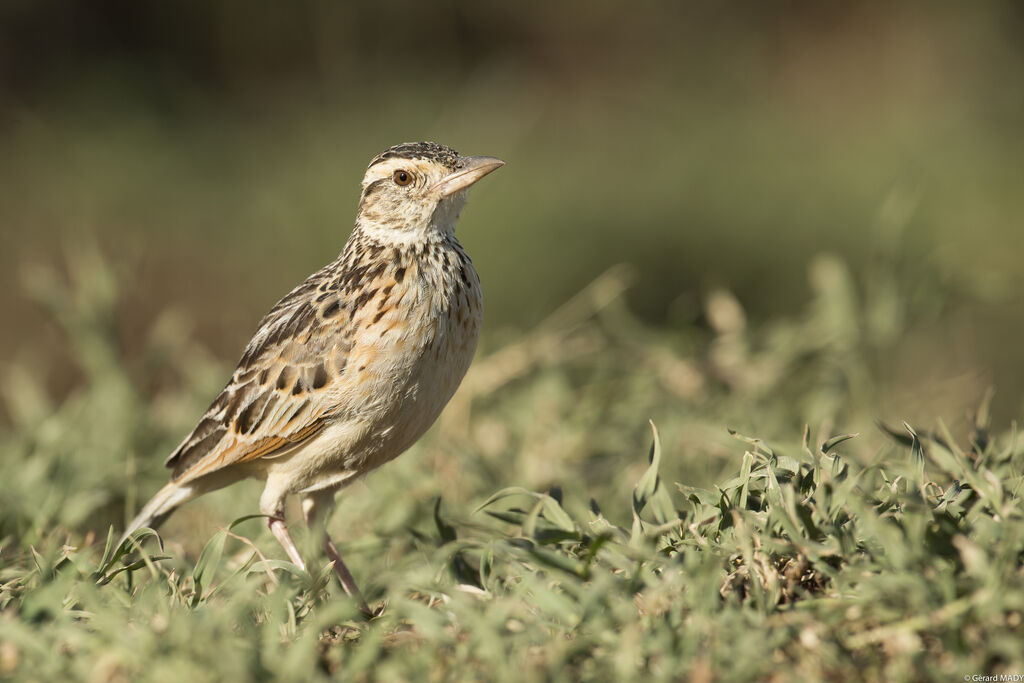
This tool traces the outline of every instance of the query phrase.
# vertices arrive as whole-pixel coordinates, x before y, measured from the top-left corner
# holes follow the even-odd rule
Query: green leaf
[[[537,500],[525,518],[521,528],[522,535],[530,538],[534,537],[538,520],[544,504],[543,500]]]
[[[474,513],[479,512],[497,501],[507,497],[519,495],[533,497],[541,495],[522,487],[506,487],[493,494],[483,503],[474,510]]]
[[[208,600],[223,589],[237,577],[247,575],[249,566],[253,559],[258,556],[254,551],[247,560],[239,565],[231,574],[215,586],[210,589],[204,597]]]
[[[106,585],[115,577],[123,572],[132,572],[147,566],[152,567],[155,563],[170,559],[172,559],[172,556],[166,555],[159,555],[151,556],[147,555],[133,562],[122,566],[116,569],[102,577],[99,583],[101,585]]]
[[[820,449],[822,454],[827,454],[838,445],[846,441],[859,436],[859,433],[854,433],[850,434],[845,434],[832,437],[828,439],[822,444]]]
[[[923,447],[916,431],[904,420],[903,425],[907,432],[911,435],[910,458],[914,472],[915,480],[915,488],[920,489],[926,483],[925,474],[925,461]]]
[[[142,548],[142,542],[149,537],[155,537],[161,550],[160,538],[156,531],[147,527],[140,528],[133,533],[111,553],[109,552],[113,534],[113,527],[108,532],[108,546],[105,550],[103,560],[92,577],[102,585],[108,583],[110,579],[120,571],[108,575],[113,566],[137,548],[145,557],[145,552]]]
[[[563,571],[584,579],[588,577],[589,570],[586,564],[563,553],[557,552],[542,548],[525,539],[513,539],[510,543],[524,551],[531,557],[545,566]]]
[[[633,498],[633,510],[638,513],[643,510],[647,502],[654,494],[660,483],[658,471],[661,459],[661,445],[657,429],[652,420],[650,424],[653,434],[653,439],[649,456],[650,465],[638,482],[634,489]]]
[[[738,480],[741,487],[739,494],[738,505],[741,509],[746,509],[749,492],[749,487],[754,456],[750,451],[745,451],[742,458],[740,474]]]
[[[485,513],[490,516],[505,522],[519,526],[523,524],[526,514],[524,511],[518,509],[506,510],[508,511],[496,510],[486,510]]]
[[[760,453],[769,457],[774,457],[775,454],[772,448],[771,448],[760,439],[745,436],[733,429],[727,428],[728,433],[735,438],[748,444],[753,446],[756,453]]]
[[[115,550],[114,545],[116,536],[112,524],[109,528],[103,553],[99,562],[98,568],[102,568],[107,566],[112,552]]]
[[[576,532],[576,526],[573,520],[565,511],[556,499],[549,495],[544,495],[542,499],[544,518],[560,529],[567,532]]]
[[[433,513],[435,524],[437,528],[443,544],[452,542],[457,539],[457,533],[454,527],[442,518],[441,511],[442,498],[440,496],[436,499]]]
[[[228,528],[229,531],[233,531],[236,527],[250,520],[255,519],[268,519],[270,515],[260,514],[250,514],[238,518],[233,521]]]
[[[509,487],[499,491],[491,496],[473,512],[478,512],[497,501],[507,497],[518,496],[526,496],[534,498],[536,502],[525,520],[515,520],[514,515],[509,512],[492,511],[488,510],[488,514],[497,518],[516,523],[520,523],[524,526],[523,534],[527,536],[534,536],[538,517],[543,513],[543,518],[559,529],[566,532],[575,533],[577,529],[574,521],[562,507],[557,499],[548,494],[536,492],[520,487]]]
[[[258,561],[249,566],[245,573],[247,576],[256,573],[266,574],[268,570],[272,572],[276,570],[284,570],[299,578],[304,577],[305,572],[291,561],[268,559]]]
[[[709,506],[712,507],[716,506],[719,501],[719,497],[716,493],[703,489],[684,485],[676,483],[676,488],[687,497],[687,499],[696,504]]]
[[[220,563],[227,537],[227,532],[222,530],[216,533],[207,543],[202,550],[193,570],[192,577],[196,586],[196,594],[198,598],[202,598],[203,589],[207,582],[212,580]]]
[[[776,476],[781,476],[786,479],[790,479],[799,472],[801,463],[796,459],[790,456],[778,456],[775,466],[776,472]]]

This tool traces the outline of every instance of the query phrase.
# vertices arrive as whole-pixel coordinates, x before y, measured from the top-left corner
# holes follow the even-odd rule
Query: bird
[[[339,256],[289,292],[264,316],[232,375],[191,432],[164,462],[172,471],[170,481],[157,492],[126,527],[119,546],[141,528],[157,528],[175,509],[199,496],[250,477],[265,481],[258,508],[291,562],[305,572],[307,566],[291,537],[285,518],[285,499],[297,495],[307,525],[322,525],[334,507],[337,491],[409,449],[435,421],[461,382],[474,356],[482,323],[482,296],[479,276],[454,231],[470,186],[505,163],[491,156],[462,156],[450,147],[434,142],[411,142],[390,147],[373,158],[365,171],[354,227]],[[343,589],[365,613],[372,613],[325,527],[322,544]]]

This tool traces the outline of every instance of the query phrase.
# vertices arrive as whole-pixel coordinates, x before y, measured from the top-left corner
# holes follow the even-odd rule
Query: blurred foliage
[[[281,294],[339,252],[351,224],[362,170],[375,152],[406,139],[437,139],[466,152],[503,156],[509,165],[474,192],[459,232],[481,273],[486,293],[488,344],[501,329],[530,327],[607,268],[623,261],[636,267],[630,307],[647,321],[679,327],[700,319],[702,298],[723,285],[735,293],[754,321],[797,312],[804,295],[803,266],[820,251],[838,253],[857,270],[902,253],[897,269],[909,278],[924,271],[941,280],[950,295],[944,329],[910,330],[890,361],[891,392],[914,383],[913,394],[945,401],[927,410],[959,411],[963,375],[1000,384],[1002,420],[1024,403],[1024,365],[1011,340],[1024,333],[1020,247],[1024,145],[1024,13],[1014,0],[978,3],[653,2],[627,8],[617,3],[386,2],[361,7],[322,0],[284,4],[224,0],[153,5],[116,0],[73,4],[44,0],[0,3],[0,229],[9,248],[0,250],[0,315],[11,322],[0,337],[0,356],[41,371],[51,389],[64,393],[78,380],[57,331],[18,293],[23,264],[49,261],[84,230],[96,234],[116,263],[131,264],[131,287],[117,321],[118,339],[129,358],[144,355],[145,331],[168,308],[186,309],[198,335],[220,359],[234,359],[259,318]]]
[[[877,384],[871,356],[899,332],[909,303],[896,278],[862,302],[856,276],[834,257],[821,256],[810,268],[815,295],[803,314],[754,327],[733,295],[718,289],[704,302],[707,325],[673,332],[645,326],[623,304],[631,273],[623,266],[608,271],[536,327],[479,358],[439,425],[408,454],[344,492],[331,528],[379,615],[367,623],[338,588],[324,559],[308,575],[275,556],[279,549],[253,511],[259,488],[240,484],[185,506],[164,527],[162,546],[140,531],[141,558],[113,546],[114,530],[166,476],[157,463],[193,421],[228,370],[191,339],[181,317],[165,312],[147,333],[146,356],[135,365],[121,360],[114,320],[124,284],[93,243],[80,242],[64,271],[41,267],[28,278],[31,292],[67,337],[84,380],[65,398],[53,399],[22,368],[11,369],[3,385],[13,428],[0,434],[0,677],[25,680],[310,679],[561,679],[748,680],[786,671],[803,679],[902,679],[1020,671],[1024,604],[1021,448],[1016,434],[991,431],[990,394],[966,425],[925,430],[892,423],[875,430]],[[653,416],[667,438],[655,431],[647,459],[636,446],[650,437],[641,415]]]

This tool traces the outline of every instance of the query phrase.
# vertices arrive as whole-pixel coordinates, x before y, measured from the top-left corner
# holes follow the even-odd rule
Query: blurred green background
[[[908,308],[873,362],[883,381],[879,410],[926,416],[974,405],[990,383],[999,387],[998,413],[1016,417],[1024,396],[1020,286],[1024,277],[1024,9],[1020,3],[610,2],[269,3],[234,0],[147,3],[113,0],[85,3],[9,0],[0,5],[0,290],[1,362],[27,368],[54,393],[65,393],[81,379],[59,332],[24,292],[37,264],[66,266],[66,257],[94,239],[128,286],[117,312],[117,332],[125,359],[139,356],[155,319],[172,308],[216,358],[232,363],[262,315],[284,292],[339,252],[353,220],[362,170],[374,153],[397,142],[433,138],[466,153],[500,155],[509,165],[474,191],[459,231],[483,278],[487,308],[485,350],[514,338],[615,263],[634,266],[629,308],[650,325],[670,329],[706,325],[705,297],[722,286],[733,292],[752,320],[764,321],[803,310],[809,297],[808,265],[816,254],[831,253],[849,265],[866,297],[881,275],[899,280]]]

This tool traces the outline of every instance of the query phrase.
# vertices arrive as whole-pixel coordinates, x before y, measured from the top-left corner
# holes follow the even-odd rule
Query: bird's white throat
[[[392,222],[383,223],[360,216],[356,223],[356,228],[364,234],[383,244],[406,245],[443,241],[453,237],[457,221],[467,199],[468,190],[462,190],[440,200],[433,212],[426,220],[420,215],[410,214]]]

